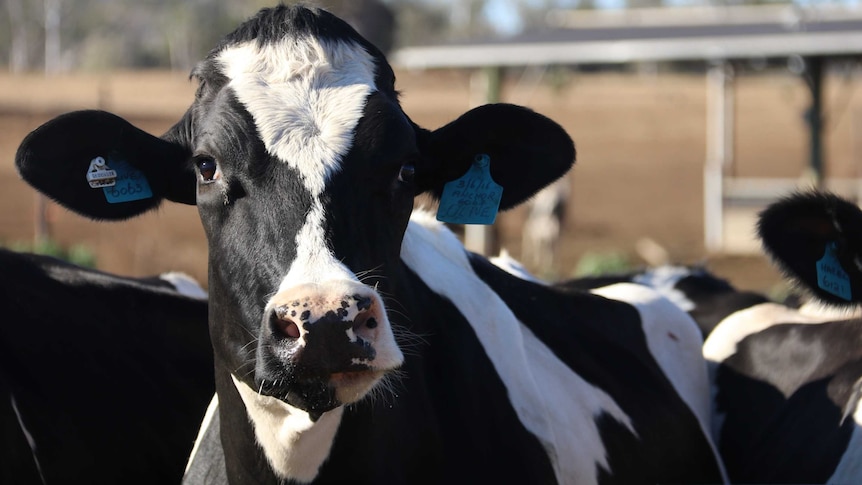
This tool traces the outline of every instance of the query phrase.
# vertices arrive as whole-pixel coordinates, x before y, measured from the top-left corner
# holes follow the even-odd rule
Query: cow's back
[[[16,420],[32,442],[35,458],[46,482],[84,480],[90,483],[163,483],[179,480],[205,407],[214,390],[211,346],[208,333],[206,300],[186,297],[165,286],[80,268],[54,259],[0,250],[0,303],[8,315],[0,329],[0,369],[18,412]]]

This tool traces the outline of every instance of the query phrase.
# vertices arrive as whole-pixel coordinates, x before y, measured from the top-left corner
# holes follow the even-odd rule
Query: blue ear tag
[[[490,157],[485,154],[478,154],[469,170],[461,177],[445,184],[437,213],[437,220],[457,224],[482,224],[489,225],[494,223],[500,204],[503,188],[492,180],[490,172]]]
[[[851,300],[851,287],[849,277],[842,267],[836,256],[836,244],[832,242],[827,244],[825,252],[822,258],[816,262],[816,266],[818,286],[822,289],[834,295],[849,301]]]
[[[111,186],[102,187],[108,203],[120,203],[150,198],[152,197],[152,192],[147,180],[142,172],[126,162],[119,160],[109,160],[110,167],[116,174],[116,178],[115,183]]]

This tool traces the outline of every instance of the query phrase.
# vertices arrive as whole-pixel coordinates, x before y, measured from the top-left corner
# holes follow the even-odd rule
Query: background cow
[[[667,264],[624,272],[600,274],[557,281],[546,281],[534,275],[522,264],[514,258],[504,249],[499,255],[489,259],[497,266],[518,277],[542,284],[548,284],[558,287],[585,290],[591,290],[619,283],[631,283],[640,284],[654,289],[692,317],[700,329],[704,340],[721,321],[735,312],[763,303],[772,302],[767,296],[756,292],[736,289],[729,281],[714,274],[704,266]]]
[[[196,435],[198,424],[214,391],[213,358],[207,323],[207,304],[202,289],[186,276],[176,274],[140,279],[120,277],[83,268],[53,258],[0,250],[0,306],[5,314],[0,329],[0,385],[2,396],[2,433],[4,440],[0,462],[0,482],[13,484],[50,483],[179,483]],[[195,298],[177,291],[176,282],[183,291],[194,290]]]
[[[456,215],[484,216],[513,207],[566,173],[575,159],[574,143],[558,124],[527,109],[504,104],[482,106],[431,132],[418,126],[400,109],[392,70],[381,52],[340,20],[321,10],[282,6],[264,10],[226,37],[193,72],[200,85],[195,101],[183,119],[159,139],[106,112],[86,111],[59,116],[28,135],[15,158],[23,178],[67,207],[93,218],[124,219],[157,206],[163,199],[197,204],[209,243],[209,291],[224,478],[234,483],[260,482],[381,483],[503,482],[544,483],[721,482],[724,476],[708,434],[708,389],[698,330],[689,317],[653,291],[639,285],[615,285],[593,293],[542,286],[507,274],[479,255],[467,253],[457,237],[425,211],[413,211],[415,195],[430,193]],[[114,186],[93,188],[84,178],[99,156],[117,173]]]
[[[822,193],[797,194],[772,204],[760,215],[758,230],[765,249],[785,272],[818,297],[831,303],[831,308],[807,304],[798,309],[772,303],[761,304],[732,314],[718,325],[704,344],[704,356],[715,365],[716,437],[732,483],[862,483],[862,437],[860,427],[862,416],[858,409],[862,382],[862,321],[856,306],[860,300],[859,255],[862,214],[856,206],[833,195]]]
[[[566,210],[571,189],[568,177],[562,177],[547,187],[539,191],[528,203],[528,210],[522,231],[522,257],[524,261],[536,270],[538,274],[545,276],[554,276],[557,272],[554,267],[560,238],[563,230],[567,214]]]

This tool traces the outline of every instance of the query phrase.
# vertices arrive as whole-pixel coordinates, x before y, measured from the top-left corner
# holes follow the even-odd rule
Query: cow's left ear
[[[487,155],[490,163],[490,175],[495,182],[503,187],[500,209],[504,210],[516,206],[566,173],[574,165],[576,154],[573,141],[562,127],[550,119],[524,107],[508,104],[490,104],[473,109],[446,125],[434,131],[417,129],[417,139],[422,157],[420,164],[416,168],[416,182],[420,192],[428,192],[439,199],[445,184],[464,175],[480,155]]]
[[[188,204],[195,204],[195,169],[188,164],[189,154],[182,145],[148,134],[120,117],[103,111],[88,110],[68,113],[51,120],[30,133],[23,141],[16,154],[16,166],[22,178],[36,189],[74,212],[93,219],[120,220],[135,216],[156,207],[165,199]]]
[[[805,193],[795,193],[771,204],[759,214],[757,231],[765,251],[788,277],[800,283],[820,299],[829,303],[843,305],[862,302],[862,212],[857,205],[828,192],[813,191]]]

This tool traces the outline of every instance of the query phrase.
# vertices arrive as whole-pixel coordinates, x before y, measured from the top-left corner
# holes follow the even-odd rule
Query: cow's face
[[[269,395],[315,415],[361,398],[403,361],[381,293],[398,299],[405,272],[399,255],[415,195],[424,191],[439,197],[445,184],[465,174],[480,154],[490,159],[490,175],[503,189],[500,209],[513,207],[566,172],[574,161],[573,142],[556,123],[525,108],[504,104],[479,107],[434,132],[418,128],[401,110],[394,87],[394,74],[382,54],[343,22],[325,12],[293,7],[266,9],[231,34],[194,70],[200,86],[194,102],[184,117],[160,139],[145,133],[112,114],[90,111],[67,114],[41,126],[22,143],[15,162],[27,181],[73,210],[94,218],[123,219],[153,208],[163,199],[197,204],[208,239],[210,255],[210,321],[217,361],[231,373],[241,392]],[[147,181],[153,196],[117,202],[82,181],[95,156],[128,163]]]
[[[389,284],[377,278],[399,262],[400,243],[414,200],[413,176],[418,155],[415,130],[398,105],[393,73],[379,53],[334,19],[326,17],[340,35],[324,38],[309,29],[307,17],[285,9],[284,14],[257,20],[260,24],[286,24],[287,35],[248,37],[246,29],[240,29],[195,70],[200,86],[197,98],[175,139],[187,147],[197,171],[197,203],[209,242],[213,325],[224,341],[216,343],[236,378],[255,390],[306,410],[321,412],[362,397],[385,373],[400,366],[403,357],[395,342],[384,304],[374,287]]]

